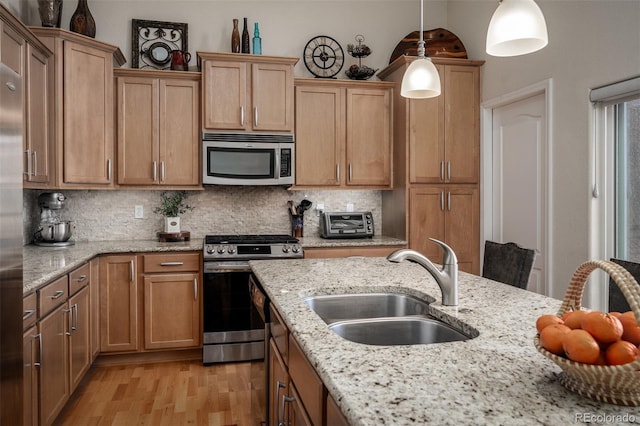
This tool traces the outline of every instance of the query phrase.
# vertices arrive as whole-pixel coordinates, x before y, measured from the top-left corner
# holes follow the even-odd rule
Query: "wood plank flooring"
[[[56,425],[196,425],[222,426],[227,425],[249,426],[251,422],[251,392],[250,388],[251,362],[205,365],[196,360],[137,365],[117,366],[93,366],[56,421]]]

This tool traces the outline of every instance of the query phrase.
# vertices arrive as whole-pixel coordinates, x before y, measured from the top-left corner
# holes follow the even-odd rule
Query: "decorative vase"
[[[261,40],[258,23],[256,22],[254,25],[253,49],[253,54],[257,55],[261,55],[262,53],[262,49]]]
[[[38,9],[41,21],[43,27],[60,27],[60,19],[62,8],[62,0],[38,0]]]
[[[233,27],[231,41],[231,52],[234,53],[240,53],[241,49],[240,36],[238,26],[238,19],[233,19]]]
[[[248,18],[244,17],[244,26],[242,36],[242,53],[250,53],[250,39],[247,25],[248,26],[247,22]]]
[[[72,16],[70,23],[70,30],[77,33],[94,38],[95,38],[96,28],[94,19],[88,7],[87,0],[78,0],[78,4],[77,8]]]
[[[180,231],[180,217],[165,217],[164,220],[164,232],[169,233],[179,233]]]

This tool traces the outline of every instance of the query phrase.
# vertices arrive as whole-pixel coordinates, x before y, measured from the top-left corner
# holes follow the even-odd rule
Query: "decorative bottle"
[[[253,54],[257,55],[261,55],[262,53],[261,38],[260,36],[258,23],[256,22],[254,25],[253,49]]]
[[[238,19],[233,19],[233,28],[231,40],[231,52],[234,53],[240,53],[240,46],[241,48],[240,40],[240,36],[238,26]]]
[[[242,53],[250,53],[250,39],[248,30],[247,25],[247,19],[249,19],[245,17],[244,20],[244,26],[242,36]]]
[[[77,33],[94,38],[95,38],[96,28],[94,19],[88,7],[87,0],[79,0],[77,8],[71,18],[70,25],[70,30]]]

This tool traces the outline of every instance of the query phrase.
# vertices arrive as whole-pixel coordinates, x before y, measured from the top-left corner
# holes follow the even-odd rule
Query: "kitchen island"
[[[349,258],[267,261],[251,261],[250,265],[294,337],[344,415],[352,425],[485,424],[525,425],[536,424],[558,425],[586,422],[608,424],[640,423],[640,408],[619,406],[595,402],[566,390],[555,378],[561,369],[536,351],[533,343],[536,319],[540,314],[557,312],[561,301],[461,272],[459,278],[459,306],[442,306],[440,288],[424,268],[411,262],[392,263],[383,258]],[[479,336],[466,341],[412,346],[369,346],[348,341],[329,330],[328,325],[303,302],[303,297],[327,294],[362,293],[365,292],[406,293],[430,302],[431,314],[455,326],[479,332]]]

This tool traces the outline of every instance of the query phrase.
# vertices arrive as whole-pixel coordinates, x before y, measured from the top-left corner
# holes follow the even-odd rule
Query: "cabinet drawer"
[[[38,290],[38,302],[39,316],[42,318],[49,312],[66,301],[68,297],[68,276],[66,275]]]
[[[69,294],[72,295],[81,289],[89,283],[90,272],[90,268],[88,263],[76,269],[69,274]]]
[[[199,271],[201,266],[200,257],[199,253],[184,253],[174,254],[160,254],[144,255],[144,273],[157,273],[174,272],[195,271]]]
[[[276,310],[270,305],[270,315],[271,321],[270,330],[272,338],[286,366],[288,363],[288,330],[282,319]]]
[[[298,392],[301,402],[313,424],[318,425],[322,424],[323,415],[324,389],[323,383],[313,368],[309,363],[295,339],[290,334],[289,339],[289,374]]]
[[[37,316],[37,298],[35,292],[23,298],[23,329],[26,329],[36,323]]]

